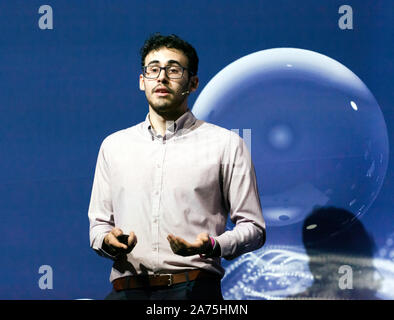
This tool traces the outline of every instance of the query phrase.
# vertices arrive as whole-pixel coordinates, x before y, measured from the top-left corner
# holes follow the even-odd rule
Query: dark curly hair
[[[143,46],[140,50],[141,60],[141,67],[144,67],[145,59],[148,54],[153,50],[157,50],[164,47],[169,48],[176,49],[182,51],[188,59],[188,70],[192,75],[196,75],[198,71],[198,63],[199,61],[197,53],[193,46],[184,40],[173,34],[166,36],[162,35],[159,33],[155,33],[148,38],[145,42]]]

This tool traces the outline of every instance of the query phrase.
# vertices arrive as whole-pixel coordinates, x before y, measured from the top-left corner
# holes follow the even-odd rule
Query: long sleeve
[[[104,144],[105,146],[105,139],[100,148],[97,160],[91,196],[88,214],[90,225],[90,246],[100,255],[113,259],[117,258],[102,249],[103,240],[106,234],[110,232],[114,226],[114,221],[110,182],[110,174],[108,164],[105,157]]]
[[[221,256],[227,260],[231,260],[243,254],[260,248],[265,242],[265,227],[258,190],[255,171],[251,158],[251,156],[243,139],[239,137],[236,133],[232,132],[229,135],[229,142],[224,153],[222,165],[222,187],[225,203],[229,211],[231,221],[235,224],[235,227],[216,237],[221,249]]]
[[[97,253],[116,261],[111,269],[110,281],[122,277],[138,274],[176,273],[192,269],[203,269],[224,277],[225,272],[219,256],[229,260],[249,251],[255,250],[264,244],[265,236],[265,226],[261,210],[254,169],[251,163],[249,152],[242,139],[234,132],[198,119],[189,111],[175,121],[176,125],[168,127],[164,136],[158,134],[152,130],[148,112],[144,121],[134,126],[120,130],[107,136],[101,144],[97,160],[89,209],[90,231],[90,245]],[[176,255],[172,250],[167,238],[169,234],[174,234],[192,243],[201,231],[209,234],[216,240],[217,246],[205,257]],[[115,226],[128,235],[132,230],[138,238],[138,242],[131,252],[125,255],[109,256],[115,252],[103,245],[103,239]],[[234,229],[226,231],[226,220],[229,216],[236,225]]]

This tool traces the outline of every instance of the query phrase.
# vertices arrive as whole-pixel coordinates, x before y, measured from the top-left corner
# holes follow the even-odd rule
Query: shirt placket
[[[160,203],[162,191],[163,169],[164,162],[166,150],[165,136],[164,138],[155,141],[159,146],[159,153],[155,164],[154,185],[152,197],[152,252],[155,259],[155,264],[153,267],[154,271],[159,265],[159,235],[160,213]]]

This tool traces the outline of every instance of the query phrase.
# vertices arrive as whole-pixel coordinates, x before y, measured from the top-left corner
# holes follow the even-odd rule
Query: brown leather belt
[[[115,290],[118,291],[137,288],[147,287],[164,286],[170,286],[176,284],[203,278],[207,278],[216,279],[220,280],[222,278],[219,275],[199,269],[181,273],[171,274],[144,275],[130,276],[122,277],[114,280],[112,283]]]

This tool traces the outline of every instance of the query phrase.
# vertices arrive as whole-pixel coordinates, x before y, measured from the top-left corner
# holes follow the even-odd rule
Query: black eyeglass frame
[[[183,77],[184,73],[185,69],[186,70],[189,72],[190,76],[193,76],[195,74],[188,68],[184,67],[180,65],[178,65],[176,66],[182,68],[182,75],[181,73],[180,77],[174,78],[170,77],[167,72],[167,68],[168,69],[175,66],[172,65],[163,67],[155,66],[160,69],[160,70],[156,77],[147,77],[146,74],[146,69],[150,66],[148,65],[149,66],[144,66],[142,67],[142,71],[144,78],[151,79],[149,80],[157,79],[160,75],[163,69],[166,75],[169,79],[180,79]]]

